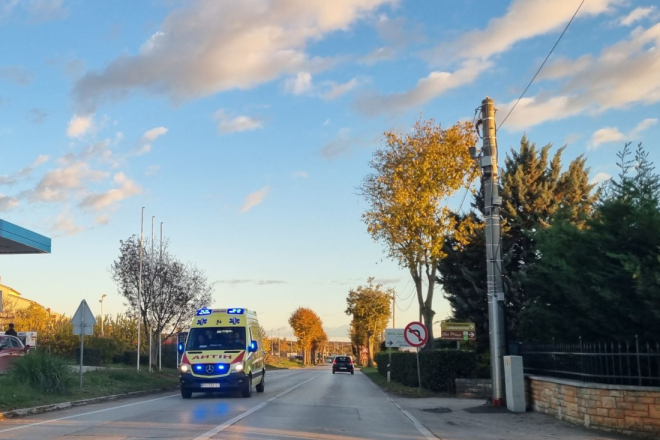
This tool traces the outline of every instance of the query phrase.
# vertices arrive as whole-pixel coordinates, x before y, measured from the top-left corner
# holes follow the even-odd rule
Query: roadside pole
[[[418,385],[420,389],[422,388],[421,373],[419,358],[419,348],[425,345],[428,339],[428,330],[422,322],[411,322],[404,328],[404,339],[410,346],[416,348],[417,371],[418,379]]]
[[[71,319],[71,323],[73,326],[73,335],[80,335],[81,341],[80,340],[79,379],[79,383],[80,389],[82,389],[83,375],[84,345],[84,335],[93,335],[94,324],[96,326],[96,319],[94,316],[85,300],[82,300],[78,308]]]
[[[84,330],[80,335],[80,354],[79,375],[79,388],[82,389],[83,375],[83,362],[84,340]],[[81,327],[85,328],[84,327],[84,313],[81,318]]]
[[[482,101],[481,110],[481,123],[483,127],[483,143],[480,161],[480,165],[482,169],[482,185],[483,189],[486,226],[485,230],[486,240],[487,285],[492,381],[492,397],[491,404],[495,406],[502,406],[504,402],[504,388],[503,357],[506,353],[505,328],[504,324],[505,302],[501,271],[502,265],[500,243],[501,226],[500,221],[500,208],[502,200],[498,193],[498,161],[494,101],[487,97]]]
[[[417,347],[416,350],[417,371],[418,379],[418,385],[421,391],[422,386],[421,379],[421,374],[419,358],[419,347]]]
[[[137,301],[138,311],[137,318],[138,322],[137,333],[137,371],[139,374],[140,368],[140,359],[141,337],[141,321],[142,317],[141,312],[141,302],[142,280],[142,275],[143,233],[144,207],[142,207],[141,222],[140,242],[139,261],[139,269],[138,292]]]
[[[159,371],[162,370],[162,335],[159,331],[158,340],[158,365]],[[162,272],[162,260],[163,238],[163,221],[160,224],[160,254],[159,259],[160,265],[160,269]],[[162,295],[162,277],[159,283],[160,294]]]

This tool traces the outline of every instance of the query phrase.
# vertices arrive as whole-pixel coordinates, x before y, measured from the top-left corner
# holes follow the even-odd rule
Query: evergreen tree
[[[517,338],[518,314],[532,302],[535,293],[525,288],[521,281],[537,260],[536,238],[539,233],[550,226],[556,217],[582,228],[598,197],[598,193],[588,181],[589,170],[586,166],[586,160],[582,155],[570,163],[566,170],[562,171],[561,156],[565,148],[558,149],[554,156],[550,157],[551,144],[538,148],[523,135],[518,151],[511,149],[510,154],[505,158],[500,190],[503,200],[501,212],[502,222],[502,239],[500,244],[503,258],[502,270],[507,298],[507,328],[510,337]],[[438,282],[442,285],[445,296],[452,306],[454,319],[476,322],[479,345],[482,349],[488,346],[488,314],[486,289],[485,238],[483,228],[473,234],[466,245],[449,238],[445,246],[447,257],[440,262]],[[483,225],[483,195],[479,191],[474,198],[469,216]],[[467,216],[458,216],[457,220],[463,221]]]
[[[629,340],[636,335],[649,339],[657,338],[660,326],[660,180],[643,147],[639,145],[632,161],[628,143],[618,157],[621,171],[617,179],[610,182],[606,196],[599,203],[595,214],[582,229],[563,220],[539,236],[538,250],[542,257],[524,282],[526,289],[535,292],[535,300],[522,312],[520,332],[529,340],[575,340],[580,336],[585,340]]]

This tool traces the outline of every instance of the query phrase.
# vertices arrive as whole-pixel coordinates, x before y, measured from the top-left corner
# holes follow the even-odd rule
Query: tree
[[[426,348],[433,348],[433,302],[436,273],[439,262],[446,256],[445,243],[447,236],[462,243],[473,230],[470,222],[458,222],[446,205],[447,199],[462,187],[468,187],[478,172],[475,162],[470,156],[469,149],[476,144],[476,135],[470,123],[459,123],[446,130],[432,120],[424,122],[418,120],[411,133],[404,135],[391,131],[385,133],[386,147],[375,152],[370,165],[374,172],[365,178],[360,189],[370,207],[362,216],[372,237],[385,245],[387,255],[398,261],[399,265],[409,271],[415,285],[420,315],[429,330],[429,337]],[[428,286],[424,295],[423,277],[426,277]]]
[[[346,314],[353,316],[352,325],[356,332],[362,332],[368,349],[368,366],[373,368],[374,347],[374,343],[376,339],[386,328],[391,315],[391,309],[390,305],[395,292],[393,288],[383,292],[381,284],[374,284],[374,278],[370,277],[366,286],[360,286],[356,289],[351,289],[348,293]]]
[[[325,334],[322,327],[322,322],[319,316],[312,310],[308,308],[300,307],[292,313],[289,319],[289,323],[294,331],[294,335],[298,338],[298,342],[303,355],[303,363],[306,365],[310,363],[310,355],[314,342],[318,340],[321,335]]]
[[[547,341],[551,338],[574,341],[581,337],[585,340],[630,340],[636,335],[648,340],[654,340],[660,331],[660,207],[660,177],[656,174],[645,150],[639,145],[634,157],[627,143],[619,156],[620,175],[609,183],[606,194],[599,202],[594,216],[581,228],[567,221],[558,222],[539,236],[538,252],[542,256],[525,279],[525,288],[537,292],[534,301],[521,314],[521,332],[527,340]]]
[[[509,336],[516,339],[520,313],[533,301],[535,293],[526,288],[522,282],[539,257],[536,246],[539,234],[550,226],[558,219],[562,219],[579,228],[583,227],[593,208],[599,194],[588,180],[589,170],[586,166],[586,159],[581,156],[572,161],[566,170],[562,171],[561,156],[565,148],[561,148],[550,158],[551,143],[539,149],[523,135],[519,150],[512,149],[505,159],[500,191],[503,201],[501,213],[502,229],[501,249],[503,258],[502,272],[506,294],[507,308],[506,322]],[[488,313],[486,287],[485,237],[483,228],[474,228],[468,239],[461,242],[452,237],[447,237],[445,248],[447,258],[441,260],[438,269],[438,281],[453,309],[453,318],[475,322],[480,350],[488,347]],[[472,203],[472,211],[467,214],[455,213],[456,221],[483,224],[483,193],[477,192]]]
[[[311,348],[312,358],[313,363],[316,364],[318,357],[318,353],[323,353],[325,346],[328,341],[327,335],[321,326],[320,330],[315,335],[312,340]]]
[[[120,241],[120,256],[112,263],[111,272],[114,280],[117,284],[119,292],[128,302],[129,314],[134,314],[134,310],[139,309],[139,316],[145,329],[163,341],[172,336],[179,328],[187,325],[199,308],[209,305],[212,299],[212,289],[203,271],[190,264],[184,264],[170,254],[168,243],[163,243],[162,256],[158,245],[153,252],[148,239],[143,246],[142,290],[138,306],[140,238],[134,235],[125,240]],[[157,359],[157,342],[152,345],[152,359]]]

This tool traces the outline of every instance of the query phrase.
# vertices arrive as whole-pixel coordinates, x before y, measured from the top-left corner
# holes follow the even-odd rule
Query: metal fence
[[[600,342],[592,343],[584,342],[580,339],[578,343],[550,343],[546,344],[528,343],[517,343],[515,347],[509,347],[523,357],[524,373],[590,382],[625,385],[652,386],[660,386],[660,343],[641,342],[636,336],[632,341],[620,342]]]

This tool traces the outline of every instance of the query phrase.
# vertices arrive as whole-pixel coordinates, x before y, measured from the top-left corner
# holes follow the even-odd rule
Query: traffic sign
[[[406,340],[404,336],[405,329],[385,329],[385,346],[388,348],[395,348],[410,347],[410,344]]]
[[[93,328],[96,323],[96,320],[85,300],[83,300],[74,315],[71,321],[74,327],[73,332],[74,335],[93,335]]]
[[[441,324],[441,339],[445,340],[460,341],[476,341],[476,327],[474,323],[468,322],[453,322],[443,321]]]
[[[424,345],[427,341],[428,337],[428,333],[427,329],[423,323],[417,322],[411,322],[405,327],[404,332],[404,337],[406,341],[410,346],[415,347],[420,347]]]

